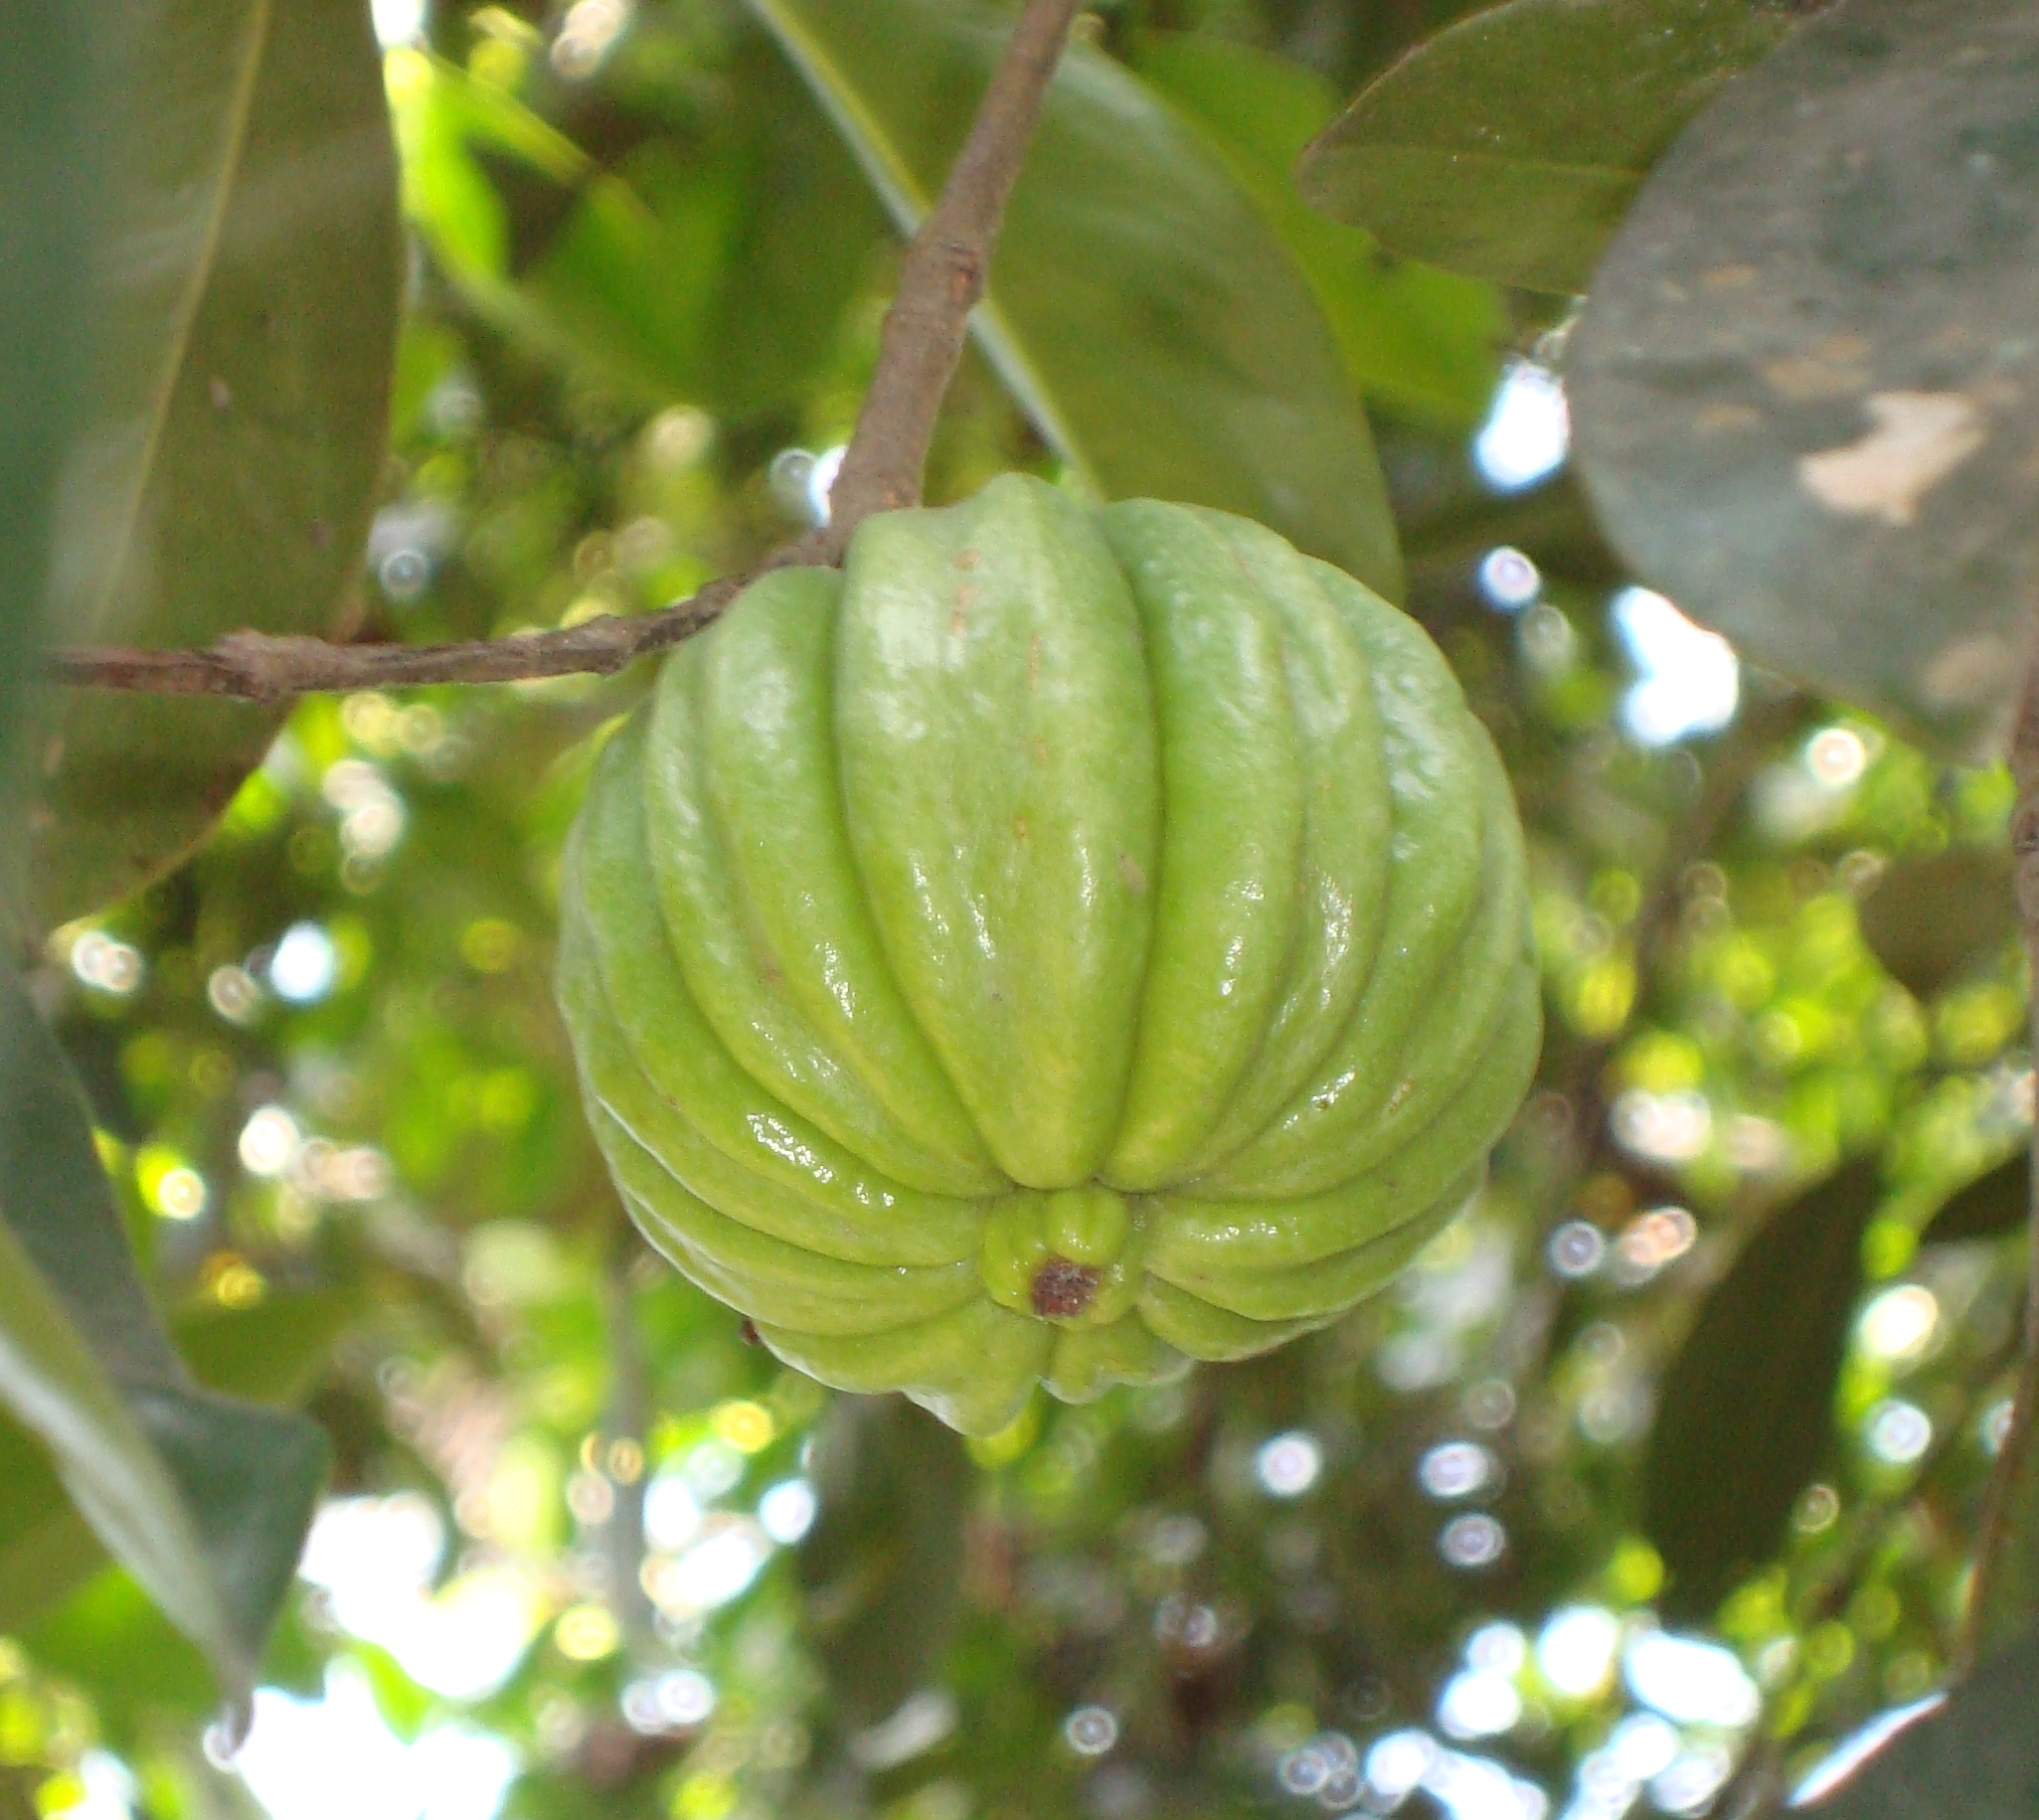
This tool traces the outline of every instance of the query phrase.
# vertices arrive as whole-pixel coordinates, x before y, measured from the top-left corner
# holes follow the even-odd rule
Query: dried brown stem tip
[[[960,357],[971,309],[979,298],[1006,204],[1080,0],[1028,0],[935,205],[913,239],[882,330],[879,361],[832,494],[832,522],[773,553],[753,574],[721,579],[656,613],[629,617],[605,615],[558,630],[436,645],[338,645],[307,636],[279,637],[244,629],[199,650],[70,647],[46,653],[46,674],[64,685],[275,702],[306,693],[440,684],[499,683],[578,673],[608,674],[705,629],[755,575],[790,565],[838,563],[851,531],[870,513],[919,503],[926,457],[943,396]]]

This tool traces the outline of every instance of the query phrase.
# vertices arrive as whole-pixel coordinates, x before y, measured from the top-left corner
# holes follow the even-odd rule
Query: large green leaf
[[[47,1452],[71,1497],[98,1537],[207,1657],[225,1693],[242,1701],[286,1587],[326,1469],[326,1442],[315,1424],[194,1388],[154,1315],[125,1245],[83,1101],[61,1053],[10,966],[0,967],[0,1400]],[[46,1595],[86,1559],[79,1545],[35,1508],[36,1475],[16,1436],[0,1431],[0,1462],[12,1465],[0,1503],[0,1548],[22,1547],[22,1566],[49,1575],[28,1589]]]
[[[77,204],[82,171],[88,171],[92,109],[85,16],[67,0],[26,0],[0,11],[0,91],[9,98],[0,112],[0,792],[11,798],[15,696],[41,625],[51,550],[49,519],[70,437],[83,349],[85,219]],[[4,804],[11,836],[12,800]]]
[[[1299,172],[1304,196],[1326,213],[1374,232],[1389,248],[1456,270],[1548,291],[1579,292],[1651,165],[1729,78],[1759,61],[1783,40],[1799,8],[1789,0],[1512,0],[1446,28],[1368,86],[1309,150]]]
[[[416,50],[397,51],[389,62],[404,167],[405,206],[447,273],[486,315],[530,341],[652,399],[689,398],[727,415],[746,416],[793,402],[829,352],[871,245],[884,226],[854,164],[760,34],[716,87],[729,95],[706,130],[648,138],[615,170],[604,169],[512,93]]]
[[[1919,998],[1930,998],[1966,968],[1995,959],[2017,924],[2012,856],[2008,847],[1962,846],[1893,865],[1860,902],[1858,912],[1863,937],[1885,968]]]
[[[1307,279],[1206,137],[1117,65],[1079,42],[1064,56],[1008,209],[974,330],[1000,373],[1045,435],[1101,495],[1150,495],[1221,507],[1256,518],[1390,594],[1400,594],[1401,565],[1369,430],[1334,337]],[[841,130],[903,231],[919,226],[967,131],[986,79],[1010,32],[1010,16],[945,0],[751,0]]]
[[[1707,1298],[1688,1339],[1664,1380],[1644,1475],[1645,1525],[1670,1573],[1663,1606],[1668,1616],[1706,1617],[1740,1574],[1768,1560],[1782,1542],[1795,1498],[1821,1465],[1832,1437],[1834,1400],[1852,1312],[1861,1288],[1861,1238],[1877,1201],[1878,1177],[1871,1164],[1848,1164],[1803,1197],[1773,1212]]]
[[[378,55],[361,0],[108,0],[102,44],[106,182],[90,308],[98,350],[59,522],[55,629],[65,640],[198,646],[237,628],[330,634],[345,620],[380,473],[401,277],[394,170]],[[204,832],[265,748],[279,712],[220,702],[77,694],[50,702],[36,741],[45,783],[27,889],[34,913],[59,920],[125,893],[180,856]]]
[[[336,1338],[359,1305],[349,1293],[325,1291],[272,1293],[252,1309],[203,1311],[182,1317],[172,1325],[177,1351],[201,1386],[232,1398],[284,1406],[296,1406],[314,1384]],[[65,1500],[48,1456],[22,1428],[0,1419],[0,1633],[17,1631],[61,1603],[105,1565],[105,1551],[79,1513]]]
[[[1289,174],[1305,145],[1335,112],[1335,93],[1321,77],[1301,66],[1237,43],[1185,34],[1150,34],[1138,41],[1136,71],[1203,130],[1303,270],[1340,344],[1348,370],[1368,400],[1442,426],[1467,428],[1488,406],[1498,374],[1498,349],[1508,334],[1509,322],[1494,286],[1387,254],[1369,235],[1326,219],[1302,204]]]
[[[2007,1820],[2039,1813],[2039,1729],[2031,1722],[2039,1704],[2039,1640],[2025,1638],[1991,1656],[1934,1712],[1908,1726],[1841,1783],[1838,1792],[1805,1808],[1817,1820]],[[1828,1778],[1820,1775],[1817,1792],[1823,1792]]]
[[[160,1456],[35,1268],[7,1223],[0,1222],[0,1401],[44,1444],[66,1489],[107,1546],[117,1552],[168,1612],[224,1666],[224,1679],[245,1693],[248,1670],[235,1645],[223,1600],[207,1569],[197,1531]]]
[[[900,1398],[840,1398],[834,1403],[816,1435],[813,1473],[820,1500],[818,1520],[797,1554],[804,1627],[841,1711],[858,1726],[876,1726],[934,1677],[950,1633],[960,1589],[965,1519],[974,1472],[962,1442],[953,1432]]]
[[[1920,1236],[1922,1244],[1938,1244],[1999,1238],[2023,1229],[2029,1223],[2031,1203],[2031,1168],[2029,1152],[2021,1151],[1959,1189],[1939,1210]]]
[[[2039,165],[2030,148],[2039,105],[2039,12],[2017,0],[1851,0],[1814,20],[1766,66],[1733,85],[1658,167],[1605,262],[1567,360],[1580,464],[1613,540],[1640,574],[1767,665],[1828,692],[1879,706],[1962,750],[1993,730],[2021,671],[2039,566],[2030,502],[2039,420],[2028,405],[2039,376]]]

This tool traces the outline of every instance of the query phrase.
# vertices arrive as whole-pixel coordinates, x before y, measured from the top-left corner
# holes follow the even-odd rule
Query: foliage
[[[1989,590],[1929,582],[1962,525],[1991,562],[2022,562],[2022,531],[1990,516],[2016,470],[2018,369],[1878,365],[1914,357],[1916,315],[1860,327],[1863,289],[1822,275],[1834,327],[1878,341],[1874,386],[1973,388],[1991,426],[1972,513],[1923,494],[1914,525],[1873,531],[1894,567],[1694,533],[1708,497],[1688,416],[1650,408],[1645,256],[1739,257],[1681,199],[1728,124],[1764,188],[1791,173],[1765,113],[1852,20],[1892,55],[2012,9],[1854,0],[1785,34],[1811,8],[1691,4],[1719,35],[1659,63],[1622,34],[1663,21],[1642,0],[1509,6],[1113,0],[1084,22],[930,467],[946,502],[1009,470],[1254,510],[1302,544],[1406,579],[1413,609],[1495,737],[1527,821],[1548,1035],[1538,1085],[1473,1210],[1392,1291],[1277,1354],[1082,1406],[1036,1398],[1004,1431],[963,1444],[898,1404],[836,1400],[748,1342],[744,1328],[631,1238],[583,1114],[552,979],[561,854],[599,737],[652,680],[568,679],[302,702],[265,748],[259,710],[230,740],[195,730],[153,752],[146,797],[61,777],[8,823],[10,865],[104,817],[143,841],[100,879],[155,875],[239,779],[207,842],[151,883],[49,931],[23,921],[22,989],[87,1100],[112,1207],[85,1166],[63,1073],[18,1007],[9,1070],[32,1075],[0,1111],[0,1815],[306,1813],[321,1776],[368,1813],[1097,1819],[1374,1809],[1428,1799],[1454,1816],[1771,1803],[1878,1712],[1946,1682],[1958,1648],[1984,1487],[2009,1421],[2032,1100],[2024,959],[1989,910],[2009,871],[2002,766],[1909,744],[1875,703],[1921,718]],[[246,295],[179,356],[170,305],[104,303],[123,235],[155,220],[176,255],[155,274],[195,325],[215,306],[193,243],[150,200],[121,134],[192,134],[182,206],[228,223],[267,70],[307,108],[328,92],[370,118],[376,57],[344,3],[205,8],[181,57],[87,55],[110,17],[168,32],[177,10],[20,7],[0,27],[0,630],[34,637],[39,579],[118,553],[81,528],[76,425],[152,398],[193,436],[253,426],[220,467],[199,452],[158,468],[193,569],[150,577],[221,617],[130,625],[180,642],[257,617],[270,630],[334,624],[358,587],[360,636],[382,642],[504,633],[647,607],[744,566],[810,521],[875,360],[895,247],[939,180],[1001,16],[880,0],[588,0],[536,13],[444,0],[383,62],[401,147],[412,261],[396,346],[379,138],[316,139],[249,190],[238,275],[289,304],[276,342]],[[332,1450],[327,1500],[263,1660],[240,1778],[202,1749],[223,1591],[262,1591],[205,1565],[244,1507],[213,1492],[287,1489],[244,1437],[304,1434],[299,1406]],[[2000,1656],[1867,1771],[1835,1811],[1884,1817],[1947,1785],[2030,1787],[2030,1654]],[[1492,438],[1544,381],[1550,298],[1488,279],[1571,288],[1625,224],[1576,340],[1573,401],[1591,479],[1638,578],[1602,541],[1579,487],[1484,480]],[[1381,120],[1414,119],[1424,167],[1449,174],[1482,129],[1521,134],[1525,159],[1391,194],[1415,215],[1380,215]],[[1957,139],[1969,90],[1890,135],[1888,230],[1951,233],[1907,149]],[[117,745],[167,704],[22,697],[11,711],[25,764],[67,722]],[[1891,280],[2010,355],[1999,289],[1922,254]],[[1738,672],[1633,587],[1641,579],[1717,616],[1784,668]],[[2025,164],[2013,130],[1963,152],[2016,249]],[[1813,454],[1865,432],[1868,369],[1806,411]],[[156,1352],[187,1407],[229,1412],[181,1454],[132,1349]],[[1307,189],[1380,240],[1301,210],[1282,173],[1328,109],[1361,96],[1306,164]],[[331,545],[294,555],[260,527],[330,486]],[[1532,168],[1575,128],[1604,161],[1592,185]],[[1711,719],[1665,720],[1667,680],[1716,682]],[[246,1533],[286,1559],[302,1514],[280,1507]],[[1571,61],[1669,73],[1640,98]],[[1699,112],[1721,72],[1783,39],[1784,51]],[[220,541],[250,592],[193,588]],[[220,532],[207,507],[248,507],[256,530]],[[1707,594],[1694,552],[1742,566]],[[61,605],[51,635],[111,635]],[[1505,354],[1500,405],[1465,444]]]

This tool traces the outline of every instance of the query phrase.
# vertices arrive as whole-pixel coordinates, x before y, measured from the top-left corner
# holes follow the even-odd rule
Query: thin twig
[[[1005,208],[1080,0],[1028,0],[935,206],[908,247],[898,288],[883,325],[878,363],[832,493],[830,522],[776,551],[747,575],[723,579],[655,613],[632,616],[601,615],[562,629],[434,645],[338,645],[310,637],[237,631],[202,649],[166,650],[125,647],[69,647],[45,654],[46,674],[65,686],[278,702],[307,693],[439,684],[501,683],[572,674],[608,674],[691,636],[713,622],[749,581],[782,566],[838,564],[853,529],[871,514],[917,504],[938,410],[961,354],[971,309],[979,299]]]
[[[2033,1190],[2023,1321],[2023,1361],[2008,1427],[1992,1471],[1976,1546],[1975,1568],[1955,1666],[1964,1674],[2008,1629],[1996,1607],[2031,1595],[2039,1565],[2011,1560],[2016,1549],[2039,1547],[2039,1537],[2020,1535],[2021,1515],[2029,1515],[2035,1422],[2039,1420],[2039,1119],[2035,1119],[2031,1139]],[[2035,1063],[2039,1065],[2039,643],[2028,662],[2009,757],[2018,797],[2011,822],[2016,897],[2031,977],[2029,1025]],[[2030,1611],[2012,1612],[2014,1624],[2030,1620]]]
[[[914,239],[882,333],[879,365],[831,494],[836,508],[829,531],[875,512],[919,504],[927,452],[943,396],[961,355],[970,311],[982,294],[992,245],[1079,0],[1029,0],[939,197]],[[833,538],[838,553],[846,530]]]

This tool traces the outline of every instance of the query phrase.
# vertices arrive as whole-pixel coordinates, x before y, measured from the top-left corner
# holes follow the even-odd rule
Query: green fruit
[[[1390,1280],[1467,1202],[1532,1076],[1542,1028],[1519,826],[1499,758],[1423,631],[1357,582],[1243,519],[1143,500],[1090,512],[1040,481],[1007,476],[958,507],[885,514],[859,527],[842,571],[784,570],[751,586],[715,629],[673,653],[650,700],[603,750],[567,858],[559,985],[596,1134],[632,1216],[683,1273],[745,1314],[779,1357],[840,1389],[905,1393],[969,1432],[1008,1423],[1038,1379],[1071,1401],[1261,1351],[1327,1323]]]

